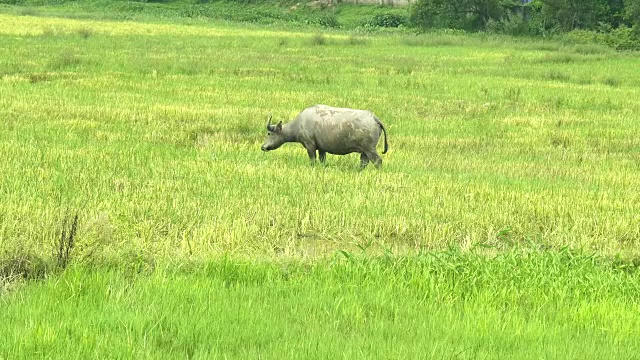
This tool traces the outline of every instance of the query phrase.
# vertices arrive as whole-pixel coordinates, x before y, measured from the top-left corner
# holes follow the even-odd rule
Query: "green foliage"
[[[590,30],[574,30],[566,34],[565,38],[574,43],[583,44],[587,44],[591,43],[605,45],[616,50],[625,51],[633,50],[634,51],[640,50],[640,40],[635,29],[624,26],[620,26],[607,32],[601,32]]]
[[[424,28],[449,28],[469,30],[486,30],[490,32],[514,35],[550,35],[560,32],[567,32],[578,29],[597,32],[598,35],[591,36],[596,43],[608,45],[617,50],[635,50],[640,37],[638,22],[640,18],[640,0],[589,0],[585,1],[567,0],[537,0],[524,4],[516,1],[482,0],[457,0],[453,1],[435,0],[419,0],[412,9],[411,18],[412,24]],[[579,34],[568,37],[585,37]]]
[[[632,26],[636,31],[636,36],[640,37],[640,0],[624,0],[624,11],[623,18],[627,25]]]
[[[376,14],[371,20],[367,21],[366,25],[374,27],[381,27],[396,28],[402,26],[406,26],[408,23],[408,19],[406,16],[396,13],[383,13],[379,14]]]
[[[610,4],[610,0],[586,0],[582,1],[572,0],[539,0],[541,3],[541,15],[550,27],[557,27],[564,31],[569,31],[573,29],[580,28],[592,29],[602,22],[608,23],[612,14]]]
[[[412,24],[415,26],[427,29],[434,28],[449,28],[456,29],[467,28],[465,19],[457,14],[454,6],[455,2],[453,2],[442,0],[419,0],[413,5],[410,18]]]
[[[272,25],[316,26],[330,28],[356,28],[380,14],[385,15],[398,21],[402,18],[406,18],[407,8],[392,8],[388,6],[362,6],[342,3],[329,6],[316,7],[293,1],[259,0],[245,0],[241,1],[229,0],[164,0],[156,1],[134,0],[111,1],[103,0],[91,0],[81,2],[61,0],[17,0],[16,4],[22,5],[13,10],[22,15],[57,14],[63,12],[65,17],[90,18],[116,20],[178,19],[197,20],[211,19]],[[370,30],[376,30],[372,26]]]
[[[420,0],[412,7],[411,19],[412,23],[416,26],[424,28],[446,28],[470,30],[484,30],[488,23],[492,21],[499,21],[506,16],[513,9],[518,7],[516,0]]]
[[[500,20],[488,20],[486,27],[487,32],[506,34],[518,36],[536,36],[544,33],[544,29],[537,21],[525,18],[519,14],[507,14]]]
[[[318,17],[318,24],[324,27],[331,28],[338,28],[341,26],[340,25],[335,14],[331,13],[325,13],[327,14],[323,14]]]

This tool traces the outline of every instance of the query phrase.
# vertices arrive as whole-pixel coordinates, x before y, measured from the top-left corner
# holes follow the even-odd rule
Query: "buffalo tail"
[[[381,120],[376,117],[374,117],[376,121],[382,130],[384,135],[384,149],[382,153],[385,154],[387,153],[388,149],[387,135],[386,130]]]

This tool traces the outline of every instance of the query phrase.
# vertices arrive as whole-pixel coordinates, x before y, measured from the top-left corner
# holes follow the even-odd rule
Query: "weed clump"
[[[76,212],[72,221],[70,217],[65,217],[62,224],[61,235],[58,242],[56,250],[56,254],[57,266],[61,269],[65,269],[68,265],[71,258],[71,254],[73,249],[75,245],[75,239],[77,230],[78,220],[78,215]]]
[[[31,73],[28,77],[28,79],[31,84],[35,84],[41,82],[49,81],[51,79],[50,78],[47,74],[43,73]]]
[[[613,77],[607,77],[602,80],[603,85],[604,84],[613,87],[619,87],[621,82],[620,79]]]
[[[216,130],[212,127],[208,126],[201,126],[188,132],[188,138],[191,143],[196,147],[206,147],[210,142],[212,137],[216,134]]]
[[[55,70],[59,70],[64,69],[70,67],[76,66],[82,63],[82,59],[77,55],[73,51],[67,50],[60,54],[50,61],[50,67]]]
[[[78,35],[84,39],[87,39],[93,35],[93,30],[89,28],[80,28],[76,31]]]
[[[310,41],[312,45],[321,46],[323,46],[327,44],[327,38],[321,33],[317,33],[312,37]]]
[[[0,290],[7,287],[8,284],[19,279],[38,279],[42,278],[46,275],[48,267],[46,261],[39,257],[28,253],[20,252],[11,255],[0,258]]]
[[[565,72],[553,69],[548,72],[545,75],[546,78],[553,81],[568,82],[571,78],[571,76]]]
[[[41,36],[47,38],[47,37],[51,37],[55,35],[57,31],[52,27],[51,26],[47,26],[42,29]]]

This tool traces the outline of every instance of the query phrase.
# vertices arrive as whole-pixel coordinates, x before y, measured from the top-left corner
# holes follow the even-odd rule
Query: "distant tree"
[[[540,34],[550,30],[569,31],[577,29],[595,30],[601,32],[609,32],[620,27],[633,27],[634,31],[640,35],[640,0],[418,0],[412,8],[410,20],[413,25],[424,28],[447,28],[469,30],[486,30],[489,24],[489,29],[516,33]]]
[[[619,15],[622,10],[622,4],[620,0],[533,0],[541,2],[541,14],[548,26],[554,26],[564,31],[569,31],[577,28],[588,29],[594,29],[603,24],[616,25],[612,23],[615,17],[619,20]]]
[[[640,35],[640,0],[624,0],[624,5],[623,18],[625,23],[629,26],[633,26],[637,34]]]
[[[624,16],[625,0],[608,0],[609,7],[609,11],[608,18],[603,21],[607,23],[616,28],[624,24]]]

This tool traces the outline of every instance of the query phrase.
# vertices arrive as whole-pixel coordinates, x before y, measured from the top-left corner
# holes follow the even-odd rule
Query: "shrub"
[[[631,28],[624,26],[620,26],[609,33],[607,37],[607,41],[608,45],[618,50],[640,50],[640,31],[634,27],[635,28]]]
[[[340,26],[336,17],[334,13],[328,13],[330,14],[325,14],[319,17],[317,23],[318,21],[318,24],[324,27],[333,28],[339,28]]]
[[[396,28],[402,26],[406,26],[408,23],[408,18],[404,15],[393,13],[384,13],[382,14],[378,14],[368,21],[366,25],[371,26],[377,27]]]
[[[499,21],[490,20],[487,24],[486,30],[490,32],[519,36],[526,35],[530,36],[533,35],[542,35],[544,31],[543,27],[536,21],[524,19],[521,15],[509,15]]]
[[[419,0],[412,6],[411,15],[411,23],[415,26],[425,28],[447,28],[469,30],[484,30],[490,21],[498,21],[506,17],[515,4],[509,1],[493,0]]]
[[[565,35],[565,39],[574,44],[596,44],[605,45],[617,50],[640,50],[640,37],[635,29],[624,26],[621,26],[608,32],[599,32],[588,30],[573,30]]]
[[[566,34],[565,38],[570,42],[578,44],[582,44],[593,43],[597,42],[597,32],[593,31],[577,29]]]

